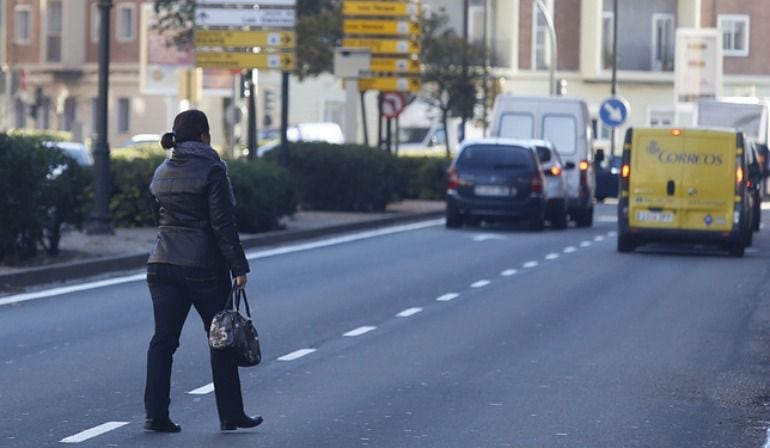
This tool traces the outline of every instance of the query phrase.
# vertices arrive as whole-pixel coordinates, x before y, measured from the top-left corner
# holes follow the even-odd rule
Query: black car
[[[532,230],[542,230],[544,226],[547,197],[545,188],[546,182],[543,170],[534,145],[528,142],[506,139],[483,139],[464,143],[448,171],[448,187],[446,213],[446,227],[451,228],[459,227],[464,223],[474,223],[481,219],[487,220],[498,219],[519,219],[526,220]]]
[[[595,197],[600,203],[607,198],[614,198],[618,196],[619,186],[619,177],[622,161],[620,156],[611,155],[606,161],[606,163],[597,164],[595,171],[596,175],[596,182]]]

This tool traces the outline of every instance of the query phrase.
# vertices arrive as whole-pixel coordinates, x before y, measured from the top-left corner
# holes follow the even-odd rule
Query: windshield
[[[461,168],[478,169],[531,169],[535,166],[531,151],[526,148],[518,146],[488,145],[472,145],[464,148],[457,161],[457,166]]]
[[[425,139],[427,135],[431,128],[425,127],[403,127],[399,129],[399,143],[422,143]]]

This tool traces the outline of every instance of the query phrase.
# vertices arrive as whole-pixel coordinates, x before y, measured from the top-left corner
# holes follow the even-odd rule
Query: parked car
[[[456,228],[465,223],[473,224],[479,220],[508,219],[526,220],[531,230],[543,230],[546,216],[546,207],[548,200],[545,175],[534,144],[530,141],[492,138],[464,142],[448,170],[448,188],[446,208],[446,228]]]
[[[733,256],[743,256],[746,247],[751,245],[753,233],[751,229],[753,207],[749,185],[752,175],[744,132],[732,130],[715,129],[629,128],[626,133],[621,172],[621,194],[618,206],[618,228],[617,251],[630,252],[640,245],[651,241],[668,240],[704,243],[710,242],[721,245]]]
[[[157,134],[136,134],[116,148],[133,148],[139,146],[150,145],[155,144],[160,145],[161,135]]]
[[[75,160],[78,165],[85,166],[90,166],[94,164],[93,158],[90,152],[84,144],[75,142],[49,141],[43,142],[46,147],[59,149],[71,158]]]
[[[597,151],[596,161],[602,160],[603,161],[595,164],[596,182],[595,197],[597,201],[601,202],[608,198],[614,198],[618,196],[620,174],[620,170],[622,165],[622,157],[613,155],[604,162],[603,152],[599,153]]]
[[[590,227],[593,222],[595,179],[593,163],[593,144],[591,130],[591,119],[586,102],[578,98],[530,96],[499,95],[495,101],[491,123],[491,136],[503,138],[526,139],[541,139],[551,141],[565,164],[566,177],[568,190],[568,209],[570,217],[578,227]]]
[[[296,125],[289,126],[287,130],[287,140],[291,142],[323,142],[335,144],[340,144],[344,143],[344,136],[341,128],[337,123],[329,122],[319,122],[317,123],[300,123]],[[280,145],[280,135],[278,135],[278,139],[263,145],[257,149],[257,156],[262,157],[267,153]],[[244,149],[244,155],[248,155],[248,150]]]
[[[567,227],[568,223],[568,211],[567,207],[568,193],[563,163],[560,156],[553,146],[551,142],[542,140],[533,140],[532,143],[535,147],[545,175],[547,200],[546,207],[546,218],[554,228],[563,229]]]

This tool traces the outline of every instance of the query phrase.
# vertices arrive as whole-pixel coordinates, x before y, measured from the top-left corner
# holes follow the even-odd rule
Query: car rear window
[[[551,152],[549,148],[544,146],[538,146],[536,147],[538,154],[539,159],[543,163],[550,162],[552,157],[551,156]]]
[[[472,145],[464,148],[457,161],[457,166],[461,168],[474,169],[530,169],[534,168],[534,162],[532,152],[527,148],[516,146],[492,145]]]

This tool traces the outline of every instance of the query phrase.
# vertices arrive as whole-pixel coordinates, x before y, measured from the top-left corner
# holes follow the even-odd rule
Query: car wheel
[[[758,196],[757,199],[754,203],[754,210],[752,220],[752,231],[760,231],[761,213],[761,200]]]
[[[481,219],[477,216],[470,215],[466,215],[464,221],[466,225],[475,227],[480,225],[481,223]]]
[[[592,226],[593,222],[593,206],[591,206],[578,212],[575,220],[578,227],[588,227]]]
[[[462,217],[459,213],[447,210],[446,214],[446,218],[445,222],[446,228],[457,228],[461,227],[462,223]]]
[[[545,226],[545,220],[544,211],[540,209],[540,211],[531,216],[529,222],[529,229],[532,231],[542,231]]]
[[[617,237],[617,251],[621,253],[625,253],[632,252],[636,247],[636,243],[634,239],[631,235],[622,234]]]
[[[735,240],[728,243],[728,252],[730,256],[737,257],[743,257],[745,253],[745,248],[743,238],[736,238]]]

